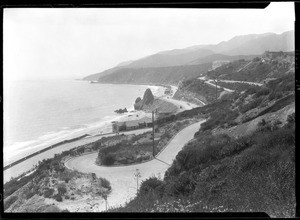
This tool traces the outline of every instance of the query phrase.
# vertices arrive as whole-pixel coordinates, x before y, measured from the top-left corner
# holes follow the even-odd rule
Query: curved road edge
[[[161,176],[163,177],[166,171],[172,163],[178,153],[184,146],[187,143],[193,138],[195,133],[199,130],[201,125],[206,119],[188,126],[175,135],[174,137],[161,153],[153,160],[143,163],[129,166],[113,167],[106,167],[95,165],[94,161],[97,157],[97,153],[84,155],[82,156],[73,158],[65,162],[65,166],[70,169],[73,169],[85,173],[95,173],[99,177],[105,178],[111,183],[112,191],[108,198],[109,205],[112,207],[123,205],[135,197],[137,190],[137,182],[134,176],[135,172],[139,171],[141,175],[139,182],[140,182],[152,176]],[[106,207],[103,203],[99,208],[99,211],[104,211]]]

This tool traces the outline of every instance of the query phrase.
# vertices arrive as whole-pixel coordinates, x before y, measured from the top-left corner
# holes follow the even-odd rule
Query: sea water
[[[4,82],[4,146],[3,150],[4,156],[4,165],[23,157],[38,150],[56,143],[63,140],[80,136],[96,128],[99,129],[99,133],[111,131],[111,121],[119,115],[113,111],[117,109],[126,107],[129,111],[133,109],[133,105],[137,97],[142,97],[146,89],[150,88],[155,96],[159,91],[159,87],[140,85],[112,84],[103,84],[93,83],[91,84],[86,81],[72,80],[59,80],[37,81],[32,80],[30,81],[22,81]]]

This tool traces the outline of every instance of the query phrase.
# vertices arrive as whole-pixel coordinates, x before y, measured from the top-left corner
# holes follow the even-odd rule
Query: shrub
[[[60,179],[64,181],[66,182],[64,183],[68,183],[72,178],[72,175],[71,174],[67,172],[63,172],[62,174],[61,172]]]
[[[18,198],[17,196],[12,196],[10,197],[8,198],[10,199],[5,200],[4,203],[4,210],[8,209]]]
[[[65,184],[59,184],[57,188],[59,195],[64,195],[67,191]]]
[[[268,100],[271,101],[275,99],[276,100],[282,98],[283,96],[282,92],[273,91],[270,95],[269,94]]]
[[[53,196],[53,200],[54,199],[59,202],[61,202],[63,200],[61,195],[59,194],[57,194]]]
[[[139,192],[140,195],[144,195],[151,191],[155,191],[156,189],[160,189],[158,190],[162,191],[163,187],[162,189],[163,181],[160,180],[156,177],[151,177],[147,179],[141,183],[141,186]],[[160,192],[161,195],[162,192]]]
[[[288,122],[287,126],[290,126],[295,124],[295,113],[291,113],[293,114],[288,115],[287,120],[287,124]]]
[[[254,86],[246,90],[244,94],[245,96],[250,95],[257,93],[260,89],[260,87],[258,86]]]
[[[52,188],[49,189],[49,188],[44,191],[44,196],[45,198],[49,198],[53,195],[54,191],[54,189]]]
[[[35,195],[36,193],[32,191],[29,191],[27,195],[26,193],[26,199],[29,199]]]
[[[108,180],[104,178],[100,178],[102,187],[107,188],[109,190],[111,190],[111,186],[109,181]]]
[[[262,87],[254,96],[254,98],[256,98],[267,95],[271,92],[271,89],[270,89],[266,87]]]
[[[102,162],[103,165],[113,165],[115,162],[115,155],[111,153],[109,153],[103,157]]]
[[[244,113],[259,106],[262,102],[263,101],[263,97],[260,97],[253,100],[253,101],[243,106],[241,106],[239,107],[239,111],[242,113]]]

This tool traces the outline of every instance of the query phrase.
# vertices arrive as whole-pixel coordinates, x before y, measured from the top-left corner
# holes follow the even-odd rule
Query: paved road
[[[229,83],[243,83],[247,84],[252,85],[262,86],[264,84],[255,82],[243,81],[229,80],[225,80],[219,79],[217,81]],[[212,86],[217,86],[213,83],[215,82],[211,79],[207,79],[206,77],[199,77],[198,79],[202,80],[206,83]],[[217,87],[219,88],[223,88],[225,91],[229,92],[233,92],[235,91],[224,87],[222,87],[218,85]]]
[[[105,136],[111,136],[116,134],[109,134],[107,135],[102,135],[92,136],[69,143],[63,144],[57,147],[51,149],[47,151],[41,153],[30,158],[25,157],[25,160],[18,164],[14,166],[10,167],[3,172],[4,182],[6,182],[10,180],[10,178],[19,176],[21,174],[31,169],[41,161],[44,159],[52,158],[55,154],[59,154],[63,151],[72,149],[72,148],[91,143],[96,141],[100,139]],[[139,134],[152,130],[152,128],[146,128],[144,129],[136,130],[125,132],[119,133],[122,134]]]
[[[178,107],[178,112],[183,112],[181,111],[189,110],[195,108],[200,106],[192,103],[191,103],[181,100],[177,100],[172,98],[169,96],[163,96],[160,98],[175,105]],[[181,105],[181,109],[180,107]]]
[[[130,166],[112,167],[108,167],[96,166],[95,161],[98,153],[89,154],[74,158],[70,160],[65,163],[66,167],[87,173],[95,173],[99,177],[103,177],[109,180],[111,184],[112,188],[112,193],[108,197],[108,203],[110,207],[112,207],[125,204],[126,201],[128,201],[135,196],[136,192],[137,185],[136,180],[134,176],[136,169],[139,169],[141,176],[139,182],[148,178],[154,175],[159,175],[163,178],[165,172],[170,166],[166,164],[172,164],[173,161],[178,153],[187,142],[193,138],[195,132],[199,130],[200,126],[204,121],[202,121],[191,125],[179,132],[171,141],[167,146],[157,157],[158,158],[145,163]],[[105,210],[105,205],[102,203],[99,208],[99,210]]]
[[[243,81],[229,80],[217,80],[219,81],[229,83],[243,83],[247,84],[252,85],[262,86],[264,84],[255,82]]]
[[[216,85],[215,85],[213,80],[209,80],[204,82],[210,85],[215,87]],[[222,88],[226,91],[229,92],[233,92],[235,91],[224,87],[222,87],[218,85],[217,86],[217,88]]]

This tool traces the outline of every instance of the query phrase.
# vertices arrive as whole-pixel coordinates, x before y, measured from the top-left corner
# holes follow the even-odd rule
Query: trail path
[[[253,62],[251,61],[245,65],[245,66],[241,68],[236,72],[239,72],[248,66]]]
[[[161,153],[156,157],[158,158],[147,162],[130,166],[110,167],[96,166],[95,161],[98,153],[95,153],[73,158],[66,162],[65,166],[71,169],[75,169],[81,172],[90,173],[95,173],[99,177],[103,177],[109,180],[112,187],[112,191],[107,200],[110,207],[113,207],[123,205],[135,196],[137,188],[137,183],[134,174],[138,168],[141,175],[140,182],[154,175],[158,176],[159,175],[163,178],[166,171],[172,163],[178,153],[188,141],[192,139],[195,133],[199,130],[200,126],[204,121],[202,121],[191,125],[183,129],[175,136]],[[105,210],[105,204],[101,203],[97,209],[99,211]]]

